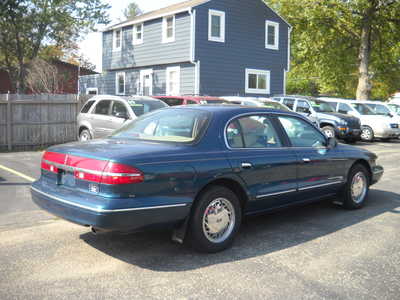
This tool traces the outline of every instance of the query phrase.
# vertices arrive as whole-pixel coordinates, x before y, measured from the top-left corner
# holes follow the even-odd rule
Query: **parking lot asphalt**
[[[78,226],[56,218],[40,210],[31,202],[29,192],[29,181],[0,168],[0,299],[166,299],[233,298],[260,299],[398,299],[400,290],[400,195],[398,191],[400,179],[400,142],[361,144],[357,145],[379,154],[379,163],[386,167],[382,181],[372,187],[367,204],[362,210],[348,211],[327,202],[314,204],[245,220],[233,248],[221,253],[210,255],[198,254],[181,245],[171,242],[169,232],[150,232],[127,235],[92,235],[87,228]],[[39,178],[41,152],[0,153],[0,164],[34,178]]]

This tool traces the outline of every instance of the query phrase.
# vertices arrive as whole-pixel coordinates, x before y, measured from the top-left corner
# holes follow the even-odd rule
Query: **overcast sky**
[[[96,32],[88,35],[83,42],[80,43],[81,52],[94,64],[96,65],[96,69],[99,73],[102,71],[101,60],[102,51],[101,36],[101,32]],[[146,12],[154,10],[177,3],[184,1],[182,0],[137,0],[135,1],[142,10]],[[119,19],[123,17],[123,11],[130,2],[126,0],[116,0],[108,1],[102,0],[106,3],[109,3],[112,7],[109,12],[112,21],[111,24],[118,22]]]

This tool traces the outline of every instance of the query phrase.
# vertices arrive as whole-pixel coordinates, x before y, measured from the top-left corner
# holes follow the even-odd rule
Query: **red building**
[[[59,60],[55,60],[50,63],[55,66],[56,66],[59,79],[58,85],[59,89],[58,94],[78,94],[78,76],[97,74],[97,72],[84,68],[80,68],[76,65],[68,63]],[[0,94],[9,93],[16,93],[11,82],[8,72],[4,70],[0,70]]]

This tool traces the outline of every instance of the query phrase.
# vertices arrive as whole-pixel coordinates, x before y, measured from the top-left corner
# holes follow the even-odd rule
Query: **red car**
[[[229,103],[229,102],[223,99],[217,97],[203,96],[154,96],[152,97],[161,100],[170,106],[186,105],[199,104],[216,104]]]

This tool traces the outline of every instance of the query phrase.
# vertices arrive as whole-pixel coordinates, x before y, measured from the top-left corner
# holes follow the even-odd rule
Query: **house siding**
[[[190,62],[191,18],[189,13],[185,12],[175,15],[175,41],[170,43],[162,43],[162,27],[163,19],[161,18],[145,22],[143,28],[144,32],[143,37],[143,43],[139,45],[132,45],[132,38],[133,26],[127,26],[122,28],[122,47],[120,51],[113,51],[113,31],[108,31],[103,33],[103,57],[102,62],[104,71],[111,70],[167,64],[186,62]]]
[[[101,94],[116,95],[116,73],[121,72],[125,72],[125,95],[138,95],[139,93],[137,83],[139,79],[140,70],[153,69],[153,95],[166,95],[166,68],[171,67],[180,66],[181,69],[180,74],[180,94],[194,94],[195,86],[195,65],[188,63],[178,64],[160,65],[141,68],[128,68],[117,70],[109,71],[99,75],[81,76],[80,79],[80,92],[84,94],[87,88],[98,88],[98,93]]]
[[[245,76],[246,68],[253,69],[267,70],[271,72],[270,89],[270,94],[284,94],[284,71],[288,69],[288,33],[289,25],[282,20],[278,15],[260,0],[213,0],[196,7],[196,42],[195,59],[201,62],[200,75],[200,93],[204,95],[213,95],[217,96],[228,95],[253,96],[267,96],[263,94],[245,93]],[[226,13],[225,38],[225,43],[208,41],[208,9],[222,10]],[[279,22],[279,50],[265,49],[265,20]]]

